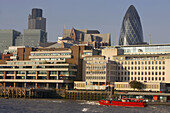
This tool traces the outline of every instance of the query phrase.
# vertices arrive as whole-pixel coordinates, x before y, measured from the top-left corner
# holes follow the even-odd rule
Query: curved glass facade
[[[119,45],[132,45],[136,44],[143,43],[143,33],[141,24],[139,15],[138,14],[134,6],[132,4],[128,9],[123,19],[121,30],[120,32]]]

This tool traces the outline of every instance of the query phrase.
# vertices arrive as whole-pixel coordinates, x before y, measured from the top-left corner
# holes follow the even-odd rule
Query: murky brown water
[[[83,101],[65,100],[59,100],[51,99],[53,100],[37,99],[5,99],[1,98],[0,101],[0,113],[84,113],[82,112],[91,113],[170,113],[170,106],[161,106],[163,105],[155,106],[151,106],[151,105],[145,108],[139,108],[125,107],[107,106],[100,106],[97,101]]]

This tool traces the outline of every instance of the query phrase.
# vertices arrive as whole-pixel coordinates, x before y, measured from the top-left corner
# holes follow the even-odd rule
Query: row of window
[[[87,66],[86,68],[90,70],[91,69],[95,70],[104,69],[107,67],[105,66]]]
[[[45,60],[45,61],[52,60],[65,60],[65,58],[34,58],[30,60],[34,61],[38,61]]]
[[[86,74],[105,74],[107,72],[103,71],[87,71]]]
[[[66,55],[71,55],[71,53],[31,53],[31,56],[53,56]]]
[[[105,79],[107,78],[104,76],[86,76],[86,80],[96,79],[100,80]]]
[[[153,80],[158,81],[156,80],[163,81],[166,79],[163,77],[131,77],[131,80],[142,80],[147,81],[148,79],[148,81],[152,80],[153,82]],[[125,80],[130,80],[130,77],[118,77],[118,80],[125,81],[123,80],[127,81]]]
[[[144,65],[149,64],[153,64],[151,65],[158,64],[165,64],[165,61],[127,61],[123,62],[118,62],[118,64],[126,64],[131,65],[129,64],[134,65],[138,65],[143,64],[141,65],[146,64]]]
[[[152,70],[150,69],[154,70],[158,70],[159,69],[160,70],[162,70],[160,69],[165,70],[165,66],[130,66],[132,67],[129,66],[125,67],[127,66],[123,67],[120,67],[120,66],[116,69],[121,70],[131,70],[129,69],[134,70],[132,69],[137,70]]]
[[[118,75],[165,75],[165,72],[118,72]]]

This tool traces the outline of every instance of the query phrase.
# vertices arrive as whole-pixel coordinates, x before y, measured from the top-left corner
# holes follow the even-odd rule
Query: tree
[[[129,83],[130,87],[134,89],[134,90],[137,89],[139,90],[143,88],[143,83],[142,83],[138,81],[134,81],[136,80],[132,81]]]

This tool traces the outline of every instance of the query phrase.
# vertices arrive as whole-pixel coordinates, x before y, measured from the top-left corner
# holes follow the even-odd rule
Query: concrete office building
[[[0,67],[0,83],[7,87],[11,86],[12,87],[36,87],[34,88],[40,87],[45,88],[68,89],[73,89],[74,85],[74,80],[82,80],[82,72],[83,68],[82,67],[83,55],[88,55],[86,54],[94,53],[91,47],[86,46],[82,45],[83,46],[73,46],[70,48],[41,48],[37,49],[28,47],[24,48],[18,48],[16,49],[18,50],[13,52],[13,56],[9,56],[12,61],[6,61],[6,62],[2,64],[1,62]],[[8,51],[12,51],[14,50],[10,50]]]
[[[47,33],[42,30],[38,29],[27,29],[25,30],[24,31],[23,38],[24,46],[37,47],[39,47],[39,44],[42,43],[46,43],[47,41]]]
[[[32,10],[32,15],[29,15],[28,20],[28,29],[40,29],[44,31],[46,31],[46,18],[42,17],[42,13],[43,15],[42,11],[43,13],[42,9],[34,8]]]
[[[81,29],[77,29],[74,28],[70,29],[63,29],[63,38],[69,38],[67,37],[71,38],[78,43],[83,44],[88,44],[94,47],[95,48],[100,48],[102,46],[110,46],[111,44],[111,40],[110,33],[104,34],[99,34],[101,33],[97,30],[93,30]]]
[[[5,30],[1,29],[0,32],[0,52],[3,53],[6,48],[7,50],[9,46],[16,46],[14,45],[18,42],[16,42],[17,37],[19,37],[21,33],[15,30],[10,29],[12,30]]]
[[[145,84],[144,90],[149,91],[149,90],[156,91],[168,90],[170,82],[169,61],[170,63],[170,45],[168,44],[162,44],[158,45],[139,45],[125,46],[107,47],[102,50],[102,56],[103,54],[106,58],[116,62],[117,64],[117,69],[115,85],[115,89],[120,90],[134,90],[129,86],[128,82],[135,80],[142,82]],[[122,51],[124,51],[123,53],[122,55]]]
[[[74,84],[74,88],[78,89],[95,90],[105,90],[107,85],[113,84],[113,81],[116,81],[116,64],[112,61],[106,60],[104,56],[98,55],[92,55],[94,56],[89,55],[85,57],[84,56],[83,71],[83,81],[75,81]]]

